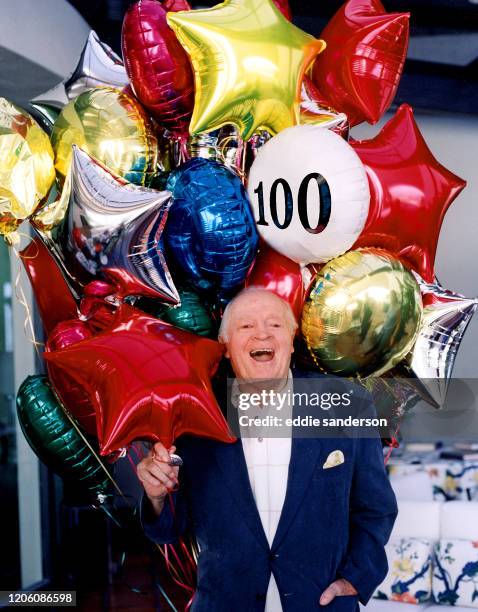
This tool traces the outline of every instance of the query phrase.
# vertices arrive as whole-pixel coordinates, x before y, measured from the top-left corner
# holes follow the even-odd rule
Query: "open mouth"
[[[256,349],[249,352],[251,358],[258,362],[267,362],[271,361],[274,357],[275,351],[269,348],[263,348],[259,349]]]

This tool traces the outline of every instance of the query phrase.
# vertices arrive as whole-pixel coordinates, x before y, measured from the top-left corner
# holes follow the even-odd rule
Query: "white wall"
[[[59,81],[71,73],[77,63],[90,29],[87,23],[71,5],[65,0],[16,0],[12,2],[1,0],[0,27],[0,45],[59,75]]]

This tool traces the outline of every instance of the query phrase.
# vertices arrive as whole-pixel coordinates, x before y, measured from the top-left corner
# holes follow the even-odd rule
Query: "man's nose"
[[[266,325],[260,324],[256,327],[255,331],[255,335],[257,339],[262,339],[260,340],[267,339],[269,336],[269,332]]]

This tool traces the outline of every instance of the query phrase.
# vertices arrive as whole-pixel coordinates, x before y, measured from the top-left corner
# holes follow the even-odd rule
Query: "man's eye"
[[[245,323],[240,326],[241,329],[247,329],[252,327],[252,325],[248,323]]]
[[[271,327],[280,328],[283,326],[279,323],[272,323],[271,325],[273,326]]]

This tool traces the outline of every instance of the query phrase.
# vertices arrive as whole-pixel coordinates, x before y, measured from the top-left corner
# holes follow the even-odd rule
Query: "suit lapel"
[[[293,437],[292,441],[291,458],[289,466],[287,490],[285,499],[276,533],[271,548],[273,550],[277,548],[286,534],[302,502],[304,496],[308,488],[317,463],[321,446],[321,441],[316,438],[305,438]]]
[[[246,463],[241,441],[239,439],[236,443],[216,446],[215,459],[227,485],[236,502],[239,511],[242,517],[260,544],[269,551],[269,546],[255,501],[251,487]]]

